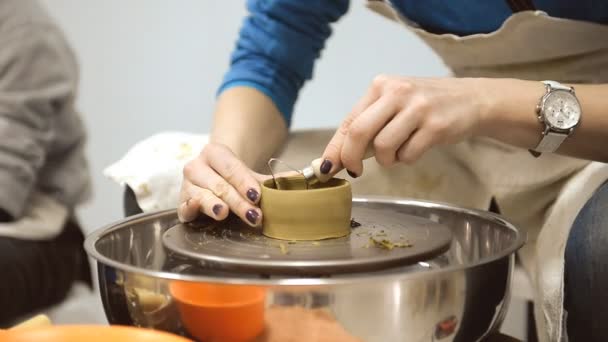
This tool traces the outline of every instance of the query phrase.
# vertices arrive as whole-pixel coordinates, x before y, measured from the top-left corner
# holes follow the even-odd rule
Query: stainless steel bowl
[[[176,299],[171,296],[168,285],[173,281],[186,281],[210,283],[259,285],[267,288],[266,312],[277,308],[296,307],[300,310],[318,311],[322,310],[334,319],[334,323],[350,334],[364,341],[479,341],[498,328],[506,313],[515,252],[524,244],[525,236],[503,218],[488,212],[465,209],[443,204],[413,200],[374,197],[354,200],[354,206],[379,207],[426,218],[449,226],[452,230],[454,238],[449,250],[440,256],[417,264],[380,271],[315,278],[278,277],[210,271],[194,263],[167,252],[162,245],[162,233],[178,222],[174,210],[134,216],[96,231],[87,238],[84,248],[96,260],[101,296],[109,323],[156,328],[188,336]]]

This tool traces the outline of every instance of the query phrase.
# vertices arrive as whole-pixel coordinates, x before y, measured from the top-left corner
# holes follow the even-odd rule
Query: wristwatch
[[[580,123],[582,112],[580,104],[577,98],[573,87],[566,86],[554,81],[543,81],[546,91],[536,108],[536,112],[539,121],[544,127],[540,141],[538,145],[530,151],[536,158],[543,153],[551,153],[556,151],[563,142],[574,130],[576,126]]]

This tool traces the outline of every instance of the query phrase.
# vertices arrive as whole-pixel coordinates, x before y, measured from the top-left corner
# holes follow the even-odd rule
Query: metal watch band
[[[544,134],[538,146],[534,149],[536,152],[543,153],[543,152],[547,153],[551,153],[556,151],[562,143],[569,135],[566,133],[560,133],[550,131]]]

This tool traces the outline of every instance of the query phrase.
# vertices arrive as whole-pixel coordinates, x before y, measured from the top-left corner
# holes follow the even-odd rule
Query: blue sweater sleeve
[[[299,92],[305,81],[312,78],[314,61],[318,58],[326,40],[331,34],[330,24],[338,20],[348,10],[349,0],[247,0],[247,8],[250,14],[245,20],[240,32],[236,47],[231,57],[231,66],[224,79],[218,93],[235,86],[247,86],[254,87],[270,97],[284,117],[289,126],[294,106]]]

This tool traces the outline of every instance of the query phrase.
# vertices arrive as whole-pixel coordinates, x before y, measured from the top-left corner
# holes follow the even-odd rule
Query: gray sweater
[[[0,0],[0,208],[16,219],[20,218],[28,204],[28,200],[34,191],[40,191],[58,200],[71,210],[89,195],[89,172],[84,153],[85,131],[74,104],[78,83],[78,68],[76,60],[61,31],[35,0]]]

